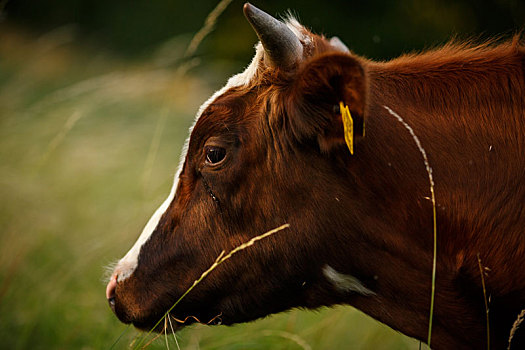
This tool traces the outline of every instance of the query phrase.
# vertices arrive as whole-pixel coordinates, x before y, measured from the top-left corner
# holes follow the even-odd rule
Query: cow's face
[[[247,321],[298,306],[313,307],[339,302],[337,290],[327,279],[327,268],[338,263],[334,260],[338,244],[328,244],[326,237],[337,237],[338,222],[348,222],[348,216],[356,214],[347,210],[341,212],[341,202],[348,203],[356,200],[340,189],[341,175],[352,160],[345,145],[341,116],[336,107],[342,100],[357,118],[365,115],[366,74],[360,61],[349,54],[337,39],[328,40],[309,32],[293,20],[273,30],[283,31],[276,45],[258,26],[267,26],[270,17],[247,4],[244,11],[261,39],[256,56],[246,71],[234,77],[200,109],[187,146],[187,150],[170,196],[152,218],[134,247],[118,264],[107,291],[111,303],[117,316],[123,321],[145,329],[152,327],[201,274],[210,267],[222,251],[229,251],[254,237],[286,223],[291,226],[242,251],[217,268],[183,299],[170,313],[178,319],[199,320],[205,323],[213,320],[228,324]],[[277,51],[272,45],[285,46],[284,54]]]

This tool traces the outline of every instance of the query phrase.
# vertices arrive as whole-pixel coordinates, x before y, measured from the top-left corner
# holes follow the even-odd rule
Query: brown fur
[[[206,278],[172,312],[179,320],[191,315],[205,322],[220,314],[224,324],[248,321],[294,307],[316,308],[323,305],[350,304],[405,334],[426,341],[429,314],[432,265],[432,211],[427,174],[420,154],[407,130],[385,110],[384,105],[393,109],[414,129],[426,151],[434,172],[438,225],[437,281],[432,346],[437,349],[485,348],[485,309],[476,255],[490,270],[485,278],[490,304],[492,349],[504,348],[515,316],[525,305],[525,49],[517,37],[511,42],[481,45],[453,44],[421,54],[406,55],[389,62],[371,62],[355,55],[334,52],[324,38],[311,34],[315,41],[304,59],[291,72],[262,66],[249,86],[230,89],[207,108],[193,130],[177,194],[149,241],[142,247],[136,272],[117,286],[115,310],[120,319],[142,328],[150,328],[220,253],[286,222],[291,227],[236,255]],[[355,155],[351,157],[344,143],[340,114],[333,110],[341,99],[350,106],[353,114],[366,120],[366,136],[359,135]],[[359,279],[375,296],[338,292],[321,273],[325,264]],[[205,164],[204,146],[212,144],[227,149],[226,160],[216,167]],[[523,331],[514,336],[514,349],[524,345]]]

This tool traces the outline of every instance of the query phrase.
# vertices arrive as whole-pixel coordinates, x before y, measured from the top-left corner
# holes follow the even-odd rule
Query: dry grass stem
[[[216,319],[220,319],[222,315],[222,313],[220,313],[220,314],[214,317],[207,322],[206,323],[199,320],[197,317],[193,316],[188,316],[183,320],[178,319],[175,317],[171,315],[170,316],[173,320],[181,324],[185,324],[189,319],[193,319],[194,320],[198,323],[206,325],[212,324]]]
[[[518,316],[513,325],[511,329],[508,341],[508,346],[507,350],[510,350],[511,348],[511,343],[514,336],[518,328],[521,324],[523,321],[525,317],[525,309],[523,309]]]
[[[167,333],[167,325],[169,317],[166,317],[165,320],[164,332],[165,336],[165,340],[166,348],[169,350],[169,345]]]
[[[180,80],[187,72],[193,68],[198,66],[201,62],[200,58],[194,57],[196,58],[188,59],[187,61],[180,63],[176,71],[176,73]]]
[[[55,149],[62,143],[66,136],[82,116],[83,115],[79,111],[75,111],[66,121],[59,133],[53,138],[46,148],[45,152],[42,156],[40,161],[40,165],[43,165],[48,159]]]
[[[200,44],[205,37],[213,30],[218,18],[222,13],[228,6],[233,0],[221,0],[218,4],[208,15],[206,19],[203,27],[195,34],[190,43],[184,55],[185,57],[189,57],[193,55]]]
[[[163,321],[185,296],[189,293],[205,278],[215,269],[221,264],[232,257],[235,254],[255,244],[255,242],[259,241],[287,228],[289,228],[290,224],[285,224],[265,233],[255,237],[251,239],[247,242],[235,248],[226,255],[224,255],[226,251],[222,251],[216,259],[214,263],[205,271],[201,275],[182,295],[165,313],[163,317],[154,325],[146,335],[146,337],[150,335],[157,326]],[[144,346],[141,348],[143,349],[150,345],[152,341],[159,337],[157,336],[151,340]],[[137,346],[137,348],[142,347],[142,340]]]
[[[167,318],[169,322],[171,331],[176,345],[178,350],[180,350],[180,347],[178,343],[177,337],[176,337],[174,329],[172,324],[171,319],[172,316],[168,314],[168,316]]]
[[[142,346],[142,350],[147,348],[148,347],[156,340],[161,336],[162,336],[163,332],[164,330],[165,332],[165,327],[164,329],[161,333],[160,331],[156,336],[149,340],[146,344]],[[141,344],[142,343],[139,343],[139,347]]]
[[[482,265],[480,257],[478,252],[477,256],[480,273],[482,284],[484,299],[486,315],[486,320],[487,342],[487,349],[490,350],[490,336],[489,317],[489,309],[487,296],[486,292],[486,288],[484,276],[485,273],[483,268]]]
[[[430,348],[431,342],[432,328],[435,294],[436,268],[437,266],[437,221],[436,204],[434,188],[434,182],[432,174],[432,169],[430,166],[426,152],[422,146],[419,139],[412,128],[395,112],[387,106],[383,107],[393,116],[409,131],[419,150],[423,157],[429,180],[433,213],[433,260],[432,275],[431,298],[427,343]]]

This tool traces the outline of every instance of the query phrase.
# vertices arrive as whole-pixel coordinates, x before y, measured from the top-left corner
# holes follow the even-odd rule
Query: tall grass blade
[[[45,152],[42,156],[39,165],[43,165],[48,159],[53,152],[63,141],[67,135],[82,116],[82,113],[76,110],[66,121],[59,133],[53,138],[46,148]]]
[[[206,19],[203,27],[195,34],[190,43],[184,55],[185,57],[189,57],[193,55],[204,38],[213,30],[218,18],[222,13],[228,6],[233,0],[221,0],[217,5],[209,14]]]
[[[164,332],[165,336],[165,342],[167,350],[170,350],[169,345],[167,333],[167,324],[169,317],[166,317],[165,320]]]
[[[177,337],[176,337],[174,329],[172,324],[171,317],[169,316],[172,316],[168,314],[168,319],[170,326],[173,337],[178,350],[180,350],[180,347],[178,343]]]
[[[434,182],[432,174],[432,169],[430,166],[426,152],[422,146],[420,141],[411,127],[395,112],[387,106],[383,106],[386,110],[400,122],[410,133],[423,157],[429,180],[433,213],[433,258],[432,275],[431,298],[427,343],[430,348],[431,344],[432,326],[434,308],[435,292],[436,271],[437,263],[437,223],[436,204],[434,188]]]
[[[482,266],[480,257],[478,252],[477,256],[478,262],[481,278],[483,291],[485,307],[486,315],[486,322],[487,342],[487,350],[490,350],[490,337],[489,316],[489,309],[487,297],[486,292],[486,287],[485,283],[483,267]]]
[[[114,348],[116,345],[124,335],[130,328],[131,325],[129,323],[124,330],[123,330],[119,336],[111,346],[109,349],[110,350],[114,349]]]

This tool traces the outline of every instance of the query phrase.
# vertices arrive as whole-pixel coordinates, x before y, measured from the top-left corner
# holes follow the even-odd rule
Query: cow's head
[[[342,261],[352,240],[348,232],[359,232],[358,224],[349,226],[359,214],[358,197],[358,180],[348,175],[353,159],[346,147],[339,103],[346,104],[357,121],[366,115],[367,79],[364,61],[352,55],[338,38],[328,39],[310,32],[293,19],[281,22],[247,3],[244,7],[245,15],[260,39],[254,59],[244,72],[233,77],[200,108],[182,157],[182,162],[169,197],[153,215],[133,248],[119,261],[107,289],[107,296],[119,320],[146,329],[153,326],[173,304],[214,261],[223,250],[229,251],[254,237],[288,222],[288,228],[242,251],[217,268],[181,301],[171,313],[180,320],[192,315],[203,323],[219,317],[223,324],[243,322],[295,307],[315,307],[342,302],[341,295],[353,290],[359,295],[372,293],[366,279],[359,281],[337,272],[350,267],[346,261]],[[362,135],[356,132],[357,142]]]

